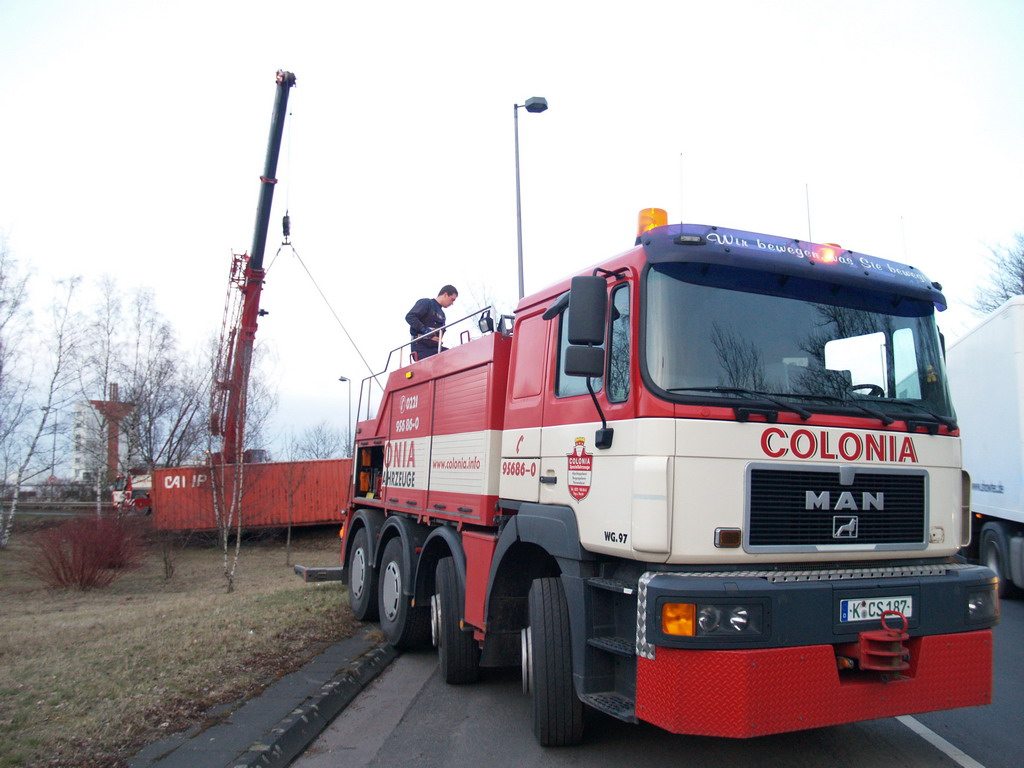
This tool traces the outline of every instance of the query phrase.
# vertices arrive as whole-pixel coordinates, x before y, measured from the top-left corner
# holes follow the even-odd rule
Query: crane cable
[[[294,116],[289,110],[289,129],[287,133],[286,157],[286,163],[289,172],[286,178],[285,189],[285,201],[286,211],[282,220],[283,240],[266,271],[267,275],[284,248],[290,249],[310,279],[348,340],[362,361],[367,370],[370,379],[374,381],[383,393],[383,387],[379,381],[379,374],[375,374],[359,348],[347,330],[325,294],[301,257],[290,241],[290,179],[294,172],[291,155]]]
[[[284,239],[267,269],[267,274],[283,249],[288,248],[297,259],[338,324],[344,334],[362,361],[367,370],[370,379],[374,381],[383,392],[383,388],[378,379],[378,375],[372,369],[356,343],[345,327],[336,311],[313,275],[290,240],[290,217],[287,210],[283,220]]]

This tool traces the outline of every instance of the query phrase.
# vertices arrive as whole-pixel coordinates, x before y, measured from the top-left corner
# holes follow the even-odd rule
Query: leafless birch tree
[[[19,264],[10,253],[5,239],[0,233],[0,488],[5,489],[9,476],[20,459],[15,438],[27,415],[28,393],[31,385],[30,376],[24,375],[21,364],[26,356],[26,340],[28,325],[28,313],[26,305],[28,276],[22,273]]]
[[[39,410],[35,421],[26,414],[25,421],[28,429],[24,434],[14,436],[15,440],[21,443],[21,458],[15,471],[10,501],[0,514],[0,548],[6,548],[9,542],[23,484],[47,469],[49,465],[39,466],[36,460],[41,438],[55,413],[66,404],[73,379],[72,363],[79,343],[76,325],[71,309],[71,303],[80,279],[74,278],[61,283],[64,293],[54,304],[51,310],[50,336],[46,359],[46,379],[42,387],[43,396],[34,404]]]

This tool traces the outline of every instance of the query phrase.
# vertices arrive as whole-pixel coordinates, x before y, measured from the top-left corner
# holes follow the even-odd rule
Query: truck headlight
[[[738,606],[730,611],[728,621],[731,628],[735,631],[740,632],[744,632],[751,629],[751,610],[744,606]]]
[[[967,606],[967,622],[978,623],[994,621],[999,615],[999,607],[998,598],[994,585],[983,589],[969,592]]]
[[[718,630],[721,626],[722,612],[715,605],[701,605],[698,610],[697,624],[700,634],[708,634]]]
[[[763,607],[759,605],[743,604],[697,603],[664,603],[662,607],[662,631],[668,635],[699,637],[748,636],[761,634],[763,623]]]

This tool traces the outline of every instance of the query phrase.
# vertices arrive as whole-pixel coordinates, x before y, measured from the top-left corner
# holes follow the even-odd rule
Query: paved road
[[[531,731],[529,698],[521,694],[518,670],[487,670],[481,682],[470,686],[447,686],[440,680],[434,653],[404,654],[369,688],[293,764],[293,768],[357,768],[416,764],[418,768],[478,768],[481,762],[507,765],[617,767],[642,764],[646,766],[766,766],[792,768],[1019,768],[1024,740],[1020,717],[1024,707],[1024,659],[1018,641],[1024,632],[1024,601],[1005,601],[1002,622],[996,631],[996,690],[993,706],[895,719],[888,719],[742,741],[673,735],[647,724],[633,726],[590,712],[583,746],[564,749],[543,749],[536,744]]]

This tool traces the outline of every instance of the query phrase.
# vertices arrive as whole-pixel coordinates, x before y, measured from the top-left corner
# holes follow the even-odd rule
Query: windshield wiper
[[[670,388],[665,390],[672,393],[685,392],[709,392],[725,394],[734,394],[768,402],[783,410],[797,414],[804,421],[808,420],[814,414],[800,406],[792,403],[787,403],[762,392],[740,388],[716,386],[706,387],[686,387]],[[739,408],[734,408],[738,415]]]
[[[955,420],[936,414],[927,407],[915,402],[903,399],[886,399],[885,402],[911,407],[923,411],[934,420],[936,424],[941,424],[947,427],[951,431],[958,429],[958,426]]]
[[[786,396],[795,398],[806,399],[814,399],[823,400],[853,407],[881,421],[884,426],[888,426],[894,422],[893,418],[882,412],[868,407],[857,401],[850,399],[832,395],[820,394],[806,394],[802,393],[798,394],[786,394]]]

